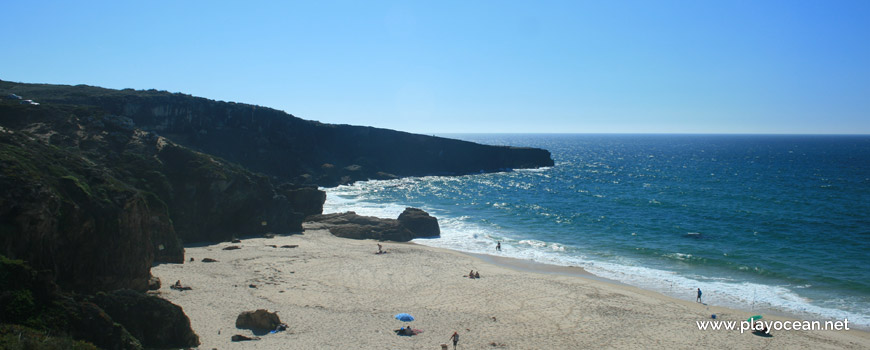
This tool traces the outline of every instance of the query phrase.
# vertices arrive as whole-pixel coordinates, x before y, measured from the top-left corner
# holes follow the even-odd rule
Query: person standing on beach
[[[454,350],[455,350],[457,346],[459,336],[457,331],[456,333],[456,330],[450,338],[453,342],[453,346]]]
[[[702,303],[702,292],[699,287],[697,290],[697,295],[696,302],[701,303]]]

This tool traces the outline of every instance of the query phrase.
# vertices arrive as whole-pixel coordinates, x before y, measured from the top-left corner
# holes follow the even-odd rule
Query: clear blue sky
[[[234,1],[66,1],[6,0],[0,10],[0,80],[40,83],[84,84],[115,88],[156,89],[273,107],[303,118],[332,123],[368,125],[428,134],[450,132],[583,132],[727,133],[870,133],[870,1],[697,1],[405,1],[387,2],[365,1],[248,2]]]

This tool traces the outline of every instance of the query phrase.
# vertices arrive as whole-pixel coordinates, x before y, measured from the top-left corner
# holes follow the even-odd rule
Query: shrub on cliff
[[[51,334],[51,332],[38,331],[31,328],[18,325],[0,324],[0,349],[9,350],[99,350],[96,346],[89,342],[80,340],[76,340],[66,336],[59,336]]]
[[[70,338],[90,342],[102,348],[133,350],[143,349],[138,340],[132,336],[121,326],[115,323],[97,306],[89,302],[75,299],[73,295],[65,293],[58,288],[46,274],[37,272],[20,260],[12,260],[0,255],[0,319],[0,344],[7,343],[10,348],[21,347],[29,350],[32,344],[38,343],[42,344],[49,340],[61,348],[73,347],[88,348],[86,343],[70,340]],[[9,338],[9,332],[17,332],[16,336],[17,340]],[[53,334],[54,338],[46,338],[45,334]],[[51,345],[47,345],[46,349],[52,349]]]

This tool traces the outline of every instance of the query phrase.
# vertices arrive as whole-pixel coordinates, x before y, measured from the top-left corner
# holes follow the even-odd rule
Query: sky
[[[164,90],[219,100],[249,103],[282,110],[301,118],[339,124],[367,125],[425,134],[456,133],[727,133],[870,134],[870,1],[818,0],[761,1],[697,1],[393,1],[51,1],[5,1],[0,12],[0,79],[10,81]]]

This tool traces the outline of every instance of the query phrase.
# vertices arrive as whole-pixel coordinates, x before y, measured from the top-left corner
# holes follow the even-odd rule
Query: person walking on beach
[[[702,303],[702,292],[699,287],[697,290],[697,295],[696,302],[701,303]]]
[[[500,241],[498,241],[496,246],[496,250],[499,251],[501,251],[501,246]]]
[[[451,337],[450,336],[451,341],[452,339],[453,345],[454,350],[455,350],[458,342],[458,338],[459,338],[458,332],[455,331]]]

